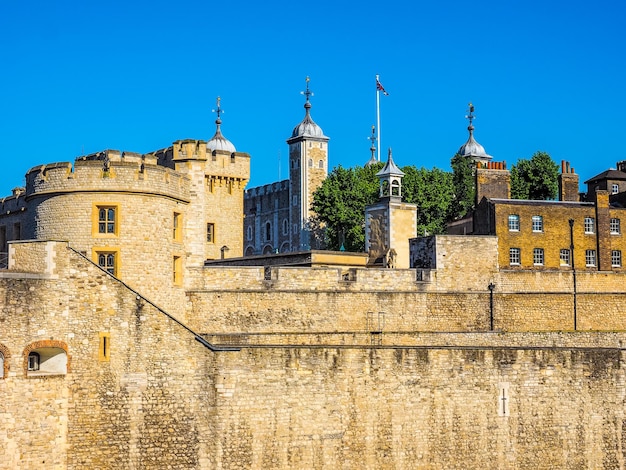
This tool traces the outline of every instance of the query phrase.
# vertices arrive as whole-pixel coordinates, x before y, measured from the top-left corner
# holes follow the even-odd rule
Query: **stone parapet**
[[[99,192],[136,193],[153,194],[187,202],[190,200],[188,178],[168,168],[155,165],[142,163],[140,159],[130,160],[112,160],[105,164],[104,160],[88,159],[83,160],[78,159],[73,166],[68,162],[64,162],[38,166],[31,169],[26,176],[26,200],[43,195],[76,192]]]

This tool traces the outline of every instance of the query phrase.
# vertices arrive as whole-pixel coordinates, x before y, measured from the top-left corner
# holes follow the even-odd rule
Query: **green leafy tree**
[[[472,211],[475,205],[475,171],[476,165],[474,161],[471,157],[457,154],[451,159],[452,175],[454,193],[453,204],[450,213],[449,220],[455,220],[463,217]]]
[[[326,227],[326,245],[329,250],[338,250],[343,246],[348,251],[363,251],[365,243],[365,207],[378,199],[379,183],[376,173],[382,168],[382,163],[366,167],[356,167],[347,169],[340,166],[334,168],[319,188],[315,192],[313,196],[312,208],[317,214],[318,222]]]
[[[558,192],[558,166],[552,159],[548,153],[538,151],[529,159],[520,159],[511,169],[511,197],[515,199],[546,200],[556,199]]]
[[[347,251],[363,251],[365,247],[365,207],[376,202],[379,197],[379,180],[376,174],[382,167],[382,163],[366,167],[356,167],[347,169],[339,166],[334,169],[314,194],[312,208],[317,214],[316,225],[326,227],[326,246],[332,250],[338,250],[343,245]],[[418,234],[428,233],[432,234],[443,233],[452,206],[453,196],[452,174],[437,169],[429,170],[423,168],[418,169],[413,166],[406,166],[401,169],[405,174],[402,184],[404,201],[418,205],[418,220],[416,229]]]
[[[406,166],[401,169],[405,174],[403,181],[403,199],[407,202],[416,204],[418,208],[417,235],[427,234],[437,234],[444,233],[446,229],[446,223],[449,217],[453,206],[454,194],[453,177],[451,173],[434,168],[430,170],[423,168],[418,169],[413,166]]]

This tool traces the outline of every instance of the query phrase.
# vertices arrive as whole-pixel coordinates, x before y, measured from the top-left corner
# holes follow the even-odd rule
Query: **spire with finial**
[[[475,161],[490,161],[493,157],[487,154],[486,153],[484,147],[475,140],[473,134],[474,129],[473,122],[475,118],[474,111],[474,105],[470,102],[468,105],[468,114],[465,116],[469,123],[468,127],[469,135],[467,142],[459,148],[458,155],[471,157]]]
[[[370,146],[371,156],[369,160],[366,164],[365,166],[368,167],[377,163],[378,163],[378,161],[376,157],[376,139],[377,141],[376,133],[376,129],[374,125],[372,125],[371,130],[372,128],[372,133],[370,137],[367,138],[371,141],[371,148]]]
[[[321,129],[312,119],[310,113],[311,106],[310,97],[314,95],[309,86],[310,79],[307,75],[306,80],[306,91],[299,92],[306,97],[306,100],[304,106],[306,112],[305,117],[301,123],[293,129],[291,138],[288,142],[292,139],[297,137],[306,136],[319,137],[326,138]]]
[[[217,117],[215,121],[216,127],[216,131],[214,135],[207,143],[207,148],[211,151],[220,150],[227,151],[232,153],[236,152],[234,145],[227,139],[222,135],[221,130],[221,114],[224,112],[221,108],[221,98],[218,96],[216,100],[216,109],[211,110],[216,113]]]
[[[473,124],[473,120],[475,117],[473,113],[474,113],[474,107],[471,101],[468,105],[468,114],[465,116],[467,120],[468,118],[469,124],[468,129],[471,133],[474,129]]]

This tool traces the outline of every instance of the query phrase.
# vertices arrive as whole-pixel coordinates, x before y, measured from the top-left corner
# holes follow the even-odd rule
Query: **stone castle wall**
[[[621,332],[420,332],[392,333],[385,319],[382,334],[358,331],[316,334],[316,296],[325,297],[329,292],[283,288],[283,295],[268,290],[275,303],[303,304],[287,315],[259,304],[258,312],[267,316],[266,332],[248,336],[238,352],[212,353],[195,340],[192,334],[60,242],[17,243],[14,268],[0,273],[0,350],[6,353],[9,374],[0,380],[0,468],[259,468],[494,468],[624,468],[625,334]],[[355,289],[348,302],[334,304],[333,316],[348,319],[359,299],[378,284],[390,286],[380,291],[380,306],[410,304],[415,294],[407,294],[410,271],[373,270],[366,289]],[[32,377],[25,369],[25,355],[35,346],[49,344],[66,346],[70,366],[67,374]],[[213,343],[237,343],[235,315],[224,315],[214,322],[209,317],[225,310],[236,299],[227,293],[212,297],[211,311],[200,311],[192,324],[208,332],[221,321],[225,335],[206,336]],[[41,273],[20,273],[30,256],[48,253]],[[454,314],[474,308],[452,291],[457,304],[449,303],[448,323],[454,327]],[[110,336],[109,359],[102,359],[100,339],[104,332]],[[319,270],[320,286],[332,282],[331,270]],[[293,334],[280,334],[276,325],[293,322]],[[261,297],[239,288],[239,301]],[[294,281],[306,282],[307,274],[293,269]],[[400,287],[395,293],[391,288],[394,279]],[[240,270],[253,277],[255,269]]]

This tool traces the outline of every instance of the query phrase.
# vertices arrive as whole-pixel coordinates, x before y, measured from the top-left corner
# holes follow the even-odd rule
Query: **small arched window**
[[[269,222],[267,222],[265,226],[265,232],[266,238],[265,236],[266,241],[271,241],[271,223]]]
[[[252,240],[253,232],[252,228],[253,227],[249,226],[247,228],[247,240],[250,241]]]
[[[319,160],[318,165],[319,168],[322,169],[324,168],[324,165],[323,160]]]
[[[4,356],[2,352],[0,352],[0,378],[4,378]]]
[[[311,159],[309,159],[308,164],[309,168],[312,168],[313,166],[313,160]]]
[[[283,235],[288,235],[288,231],[289,229],[288,224],[288,220],[286,219],[283,220],[282,229]]]
[[[68,371],[68,355],[66,350],[67,346],[63,342],[52,340],[44,340],[32,344],[25,352],[26,376],[65,375]]]
[[[394,196],[400,196],[400,185],[398,181],[397,180],[393,180],[391,186],[391,195]]]

